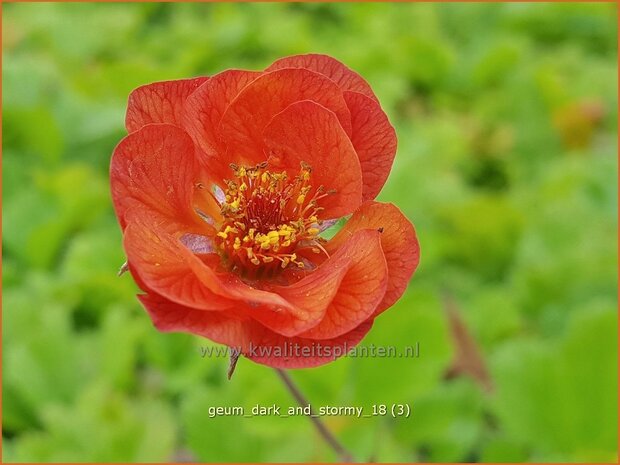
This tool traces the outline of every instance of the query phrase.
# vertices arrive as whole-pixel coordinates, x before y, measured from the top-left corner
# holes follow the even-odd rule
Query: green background
[[[124,259],[120,233],[109,201],[108,168],[112,149],[124,135],[123,121],[127,94],[136,86],[154,81],[216,73],[229,67],[261,69],[283,55],[310,52],[330,53],[367,78],[398,131],[399,147],[393,170],[379,199],[396,202],[417,227],[423,260],[402,300],[379,318],[364,344],[420,345],[419,359],[342,359],[330,365],[291,373],[315,406],[408,403],[414,407],[410,419],[329,417],[324,420],[360,461],[616,461],[617,442],[617,10],[614,4],[5,4],[3,10],[3,461],[328,461],[336,459],[305,418],[208,418],[210,406],[294,405],[273,370],[241,359],[232,382],[225,379],[226,360],[201,358],[199,348],[210,342],[185,334],[158,334],[135,298],[136,289],[130,277],[115,275]],[[493,387],[487,392],[468,374],[445,378],[460,349],[451,336],[445,301],[450,300],[483,359]]]

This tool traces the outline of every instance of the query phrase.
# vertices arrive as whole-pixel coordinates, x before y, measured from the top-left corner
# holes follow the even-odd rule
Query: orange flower
[[[280,59],[262,72],[228,70],[212,77],[154,83],[132,91],[125,121],[129,133],[115,149],[111,164],[111,186],[115,209],[124,234],[124,246],[132,275],[145,294],[139,296],[158,330],[190,332],[229,346],[257,362],[276,367],[309,367],[329,362],[344,349],[354,347],[370,329],[375,317],[398,301],[419,261],[419,247],[413,226],[394,205],[374,202],[389,173],[396,150],[396,134],[368,84],[358,75],[333,58],[321,55],[304,55]],[[353,214],[331,241],[321,237],[321,232],[339,218]]]

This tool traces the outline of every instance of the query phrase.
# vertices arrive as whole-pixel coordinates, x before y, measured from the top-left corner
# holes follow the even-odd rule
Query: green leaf
[[[615,416],[609,413],[617,411],[617,315],[613,308],[602,308],[592,307],[575,314],[565,336],[557,343],[528,341],[508,343],[493,359],[492,373],[497,385],[496,409],[506,432],[518,440],[533,445],[538,460],[561,458],[565,460],[592,461],[610,460],[616,454],[617,422]]]
[[[168,407],[154,399],[129,400],[118,392],[110,391],[102,384],[94,384],[86,387],[80,394],[73,406],[48,405],[43,412],[45,430],[41,432],[31,432],[20,437],[14,444],[14,457],[16,461],[63,462],[90,461],[95,462],[161,462],[170,460],[175,442],[176,432],[172,415]]]

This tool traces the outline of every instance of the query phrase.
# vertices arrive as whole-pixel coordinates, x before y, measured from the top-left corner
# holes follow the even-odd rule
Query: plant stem
[[[315,413],[311,406],[309,418],[316,428],[321,436],[335,452],[338,456],[341,462],[354,463],[353,457],[327,428],[320,418]],[[295,384],[293,380],[285,370],[276,368],[275,370],[297,402],[300,406],[305,407],[310,404]]]

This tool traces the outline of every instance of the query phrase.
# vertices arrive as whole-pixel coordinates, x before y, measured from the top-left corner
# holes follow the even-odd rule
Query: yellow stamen
[[[252,167],[245,167],[231,164],[236,179],[225,181],[224,201],[220,207],[224,221],[217,235],[217,245],[231,267],[250,272],[250,264],[255,266],[264,265],[264,269],[275,270],[270,264],[277,261],[278,267],[285,268],[292,264],[299,268],[305,268],[305,263],[299,260],[294,250],[300,241],[307,241],[313,252],[319,253],[318,236],[321,224],[318,214],[322,209],[318,204],[319,200],[327,195],[322,185],[311,194],[311,168],[303,162],[298,176],[290,176],[286,171],[274,172],[267,170],[267,164],[263,163]]]

